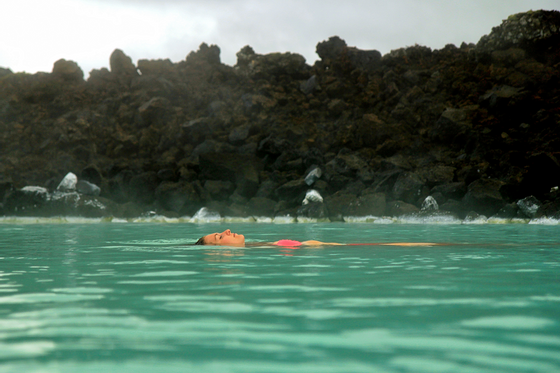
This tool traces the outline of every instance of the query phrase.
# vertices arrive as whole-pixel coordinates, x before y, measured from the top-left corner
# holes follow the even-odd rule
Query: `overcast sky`
[[[231,65],[236,63],[236,54],[244,45],[250,45],[257,53],[290,52],[302,54],[310,65],[318,58],[315,52],[316,43],[338,34],[349,45],[364,49],[378,49],[383,55],[393,49],[419,44],[438,50],[450,43],[459,46],[462,42],[475,43],[511,14],[537,9],[556,10],[560,9],[559,0],[348,0],[344,1],[316,0],[37,0],[13,0],[4,2],[0,14],[0,33],[2,40],[0,51],[0,66],[19,72],[51,71],[54,62],[61,58],[76,61],[84,71],[86,78],[91,70],[109,66],[109,57],[114,49],[120,48],[136,62],[140,59],[170,58],[174,63],[183,60],[190,51],[197,50],[201,42],[220,46],[222,62]]]

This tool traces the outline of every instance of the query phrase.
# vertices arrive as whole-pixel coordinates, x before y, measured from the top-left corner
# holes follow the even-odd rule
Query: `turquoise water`
[[[283,224],[246,223],[172,224],[155,223],[25,224],[0,224],[0,372],[410,372],[560,372],[560,225],[503,224],[472,225],[333,223]],[[257,242],[287,238],[345,242],[445,242],[449,245],[432,247],[342,246],[290,249],[275,247],[237,248],[186,246],[202,235],[227,228],[246,234],[248,241]]]

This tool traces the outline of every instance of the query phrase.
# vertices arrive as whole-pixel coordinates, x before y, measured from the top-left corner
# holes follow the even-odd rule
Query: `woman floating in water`
[[[328,242],[324,242],[313,240],[303,241],[287,240],[285,239],[270,243],[253,243],[252,245],[258,246],[269,245],[288,247],[307,246],[343,245],[378,245],[401,246],[428,246],[443,245],[440,243],[412,243],[408,242],[398,243],[369,243],[347,244]],[[244,235],[231,232],[232,231],[228,229],[223,232],[209,234],[202,237],[194,244],[197,245],[231,246],[245,247],[245,239]]]

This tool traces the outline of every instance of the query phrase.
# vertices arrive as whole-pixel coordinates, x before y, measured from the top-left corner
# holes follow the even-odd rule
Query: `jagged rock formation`
[[[110,69],[93,70],[87,80],[74,61],[57,60],[51,73],[23,74],[0,68],[0,196],[4,214],[70,214],[131,217],[151,210],[168,216],[193,215],[203,205],[224,215],[296,215],[337,220],[346,215],[395,215],[418,212],[429,195],[440,209],[464,217],[471,211],[486,215],[527,216],[516,202],[532,195],[542,206],[530,215],[558,216],[558,202],[560,131],[560,12],[537,11],[513,15],[475,44],[449,45],[438,51],[420,45],[399,49],[383,56],[377,51],[365,51],[349,46],[337,36],[317,44],[320,61],[309,67],[302,56],[292,53],[259,55],[248,45],[239,52],[236,67],[221,64],[219,47],[203,44],[179,63],[163,60],[139,60],[137,66],[118,48],[110,57]],[[62,203],[56,188],[68,171],[77,175],[79,187],[70,193],[72,209]],[[311,188],[324,199],[301,205]],[[23,190],[27,185],[47,188]],[[75,207],[81,203],[97,209]]]

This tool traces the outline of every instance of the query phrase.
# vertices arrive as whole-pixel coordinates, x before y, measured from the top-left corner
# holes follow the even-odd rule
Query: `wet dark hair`
[[[205,238],[204,236],[199,239],[198,240],[195,244],[196,245],[205,245]]]

